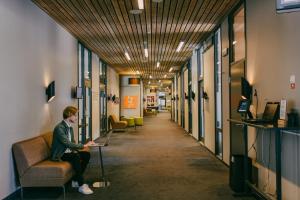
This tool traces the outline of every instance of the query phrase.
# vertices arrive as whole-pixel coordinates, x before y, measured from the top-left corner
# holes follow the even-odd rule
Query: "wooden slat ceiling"
[[[129,11],[138,9],[138,5],[137,0],[31,0],[37,5],[68,30],[73,35],[102,59],[121,73],[135,73],[139,71],[144,79],[149,79],[150,74],[155,79],[167,79],[173,76],[174,72],[169,72],[170,67],[178,67],[185,63],[198,43],[206,37],[220,22],[223,17],[231,10],[238,0],[164,0],[159,3],[153,0],[144,0],[144,8],[141,14],[133,15]],[[179,42],[184,40],[184,46],[180,52],[176,52]],[[146,59],[144,52],[144,48],[148,48],[149,55]],[[132,59],[128,61],[125,56],[126,50]],[[160,67],[157,69],[157,62],[160,62]]]

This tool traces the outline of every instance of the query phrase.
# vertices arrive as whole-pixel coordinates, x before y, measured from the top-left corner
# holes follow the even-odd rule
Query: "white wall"
[[[180,127],[182,125],[181,121],[182,122],[181,118],[182,118],[181,114],[182,115],[181,109],[182,110],[181,100],[182,96],[181,98],[182,94],[181,96],[182,92],[181,93],[182,88],[182,84],[181,86],[182,82],[181,82],[182,80],[180,74],[178,77],[178,91],[177,89],[178,95],[178,101],[177,99],[178,105],[178,122],[177,122]]]
[[[121,76],[120,80],[121,82],[121,89],[120,87],[121,93],[121,116],[130,117],[137,117],[141,116],[141,103],[140,99],[141,93],[141,85],[129,85],[128,82],[128,78],[132,77],[134,76]],[[123,105],[125,96],[137,96],[137,107],[134,109],[125,109]]]
[[[192,85],[192,90],[195,94],[195,97],[193,101],[192,99],[192,134],[195,139],[199,140],[199,134],[198,127],[199,129],[198,118],[199,118],[198,113],[198,77],[197,58],[197,51],[195,50],[194,49],[193,54],[191,59]]]
[[[189,114],[188,99],[185,99],[185,96],[184,98],[184,128],[186,132],[189,132]],[[189,95],[188,90],[188,70],[187,68],[184,72],[184,94]]]
[[[99,72],[99,58],[96,54],[92,53],[92,138],[95,139],[99,137],[100,137],[100,126],[99,111],[100,107],[99,100],[99,77],[100,79]]]
[[[107,94],[110,95],[110,94],[115,95],[120,98],[120,94],[119,90],[120,86],[119,81],[119,74],[112,68],[108,66],[107,71]],[[112,114],[114,114],[119,120],[120,112],[120,104],[121,103],[117,104],[111,101],[108,101],[107,106],[107,114],[108,116]]]
[[[258,112],[262,112],[266,101],[278,101],[283,98],[287,99],[288,103],[288,111],[293,107],[300,111],[299,81],[300,73],[299,67],[300,63],[300,58],[299,54],[300,50],[300,29],[299,24],[300,16],[300,12],[277,14],[275,8],[276,1],[270,0],[261,1],[256,0],[246,1],[246,14],[247,54],[247,78],[251,82],[258,93],[259,105]],[[282,140],[282,146],[283,150],[282,157],[282,175],[283,199],[295,200],[300,198],[300,180],[299,173],[300,165],[299,161],[293,159],[299,158],[300,152],[299,136],[290,136],[284,134]],[[265,167],[261,166],[259,172],[260,186],[268,184],[267,192],[274,193],[275,182],[273,173],[269,171],[270,177],[269,181],[267,178],[268,171]],[[292,74],[296,75],[296,90],[290,89],[289,80]],[[258,142],[258,148],[266,148]],[[269,141],[269,137],[265,136],[264,141]],[[271,138],[271,144],[274,144],[274,138]],[[264,150],[263,154],[267,154]],[[273,158],[274,154],[270,157]]]
[[[0,166],[1,169],[0,178],[1,185],[0,190],[0,199],[3,199],[16,190],[13,165],[11,151],[12,144],[18,141],[32,137],[53,129],[56,124],[62,120],[62,111],[66,105],[73,105],[77,106],[77,101],[71,98],[71,87],[77,85],[77,41],[67,32],[51,19],[41,10],[30,1],[14,0],[0,0],[0,52],[1,68],[0,79],[2,83],[0,87],[1,96],[0,101],[1,137],[0,144],[1,148],[0,155],[1,159]],[[56,89],[56,98],[51,102],[46,104],[45,87],[48,84],[55,79]],[[74,128],[77,134],[77,127]]]
[[[205,145],[211,152],[215,153],[215,98],[214,93],[215,95],[214,86],[214,46],[211,46],[204,54],[204,90],[208,95],[208,99],[204,100],[204,119],[205,141]]]

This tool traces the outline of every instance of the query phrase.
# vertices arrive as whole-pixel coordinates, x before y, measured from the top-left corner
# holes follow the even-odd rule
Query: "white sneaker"
[[[78,188],[79,186],[78,182],[76,181],[72,181],[72,187],[74,188]]]
[[[87,184],[83,184],[83,185],[79,187],[78,191],[83,194],[90,195],[88,194],[93,194],[93,192],[89,187]]]

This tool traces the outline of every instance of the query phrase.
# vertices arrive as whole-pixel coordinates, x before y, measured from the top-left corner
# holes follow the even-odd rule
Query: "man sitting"
[[[70,125],[77,122],[77,114],[78,108],[71,106],[69,106],[64,109],[63,114],[63,121],[56,125],[53,134],[53,139],[51,151],[51,160],[58,161],[65,161],[69,162],[72,166],[75,172],[72,183],[72,187],[79,187],[78,191],[83,194],[92,194],[93,192],[86,183],[84,184],[83,174],[85,170],[90,159],[90,153],[87,151],[77,151],[85,148],[89,145],[93,143],[91,141],[85,144],[75,144],[73,129]]]

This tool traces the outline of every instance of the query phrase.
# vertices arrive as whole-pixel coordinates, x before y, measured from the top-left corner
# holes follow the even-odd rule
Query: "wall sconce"
[[[113,102],[115,102],[116,96],[117,95],[113,95],[111,98]]]
[[[48,103],[54,99],[55,95],[55,81],[53,81],[47,86],[46,90],[47,100]]]
[[[188,99],[189,97],[185,92],[184,95],[185,99]]]
[[[195,100],[195,92],[193,91],[192,90],[191,95],[193,100]]]
[[[207,100],[209,98],[207,92],[203,91],[202,96],[202,98]]]
[[[113,100],[112,99],[112,94],[111,94],[107,96],[107,101]]]

